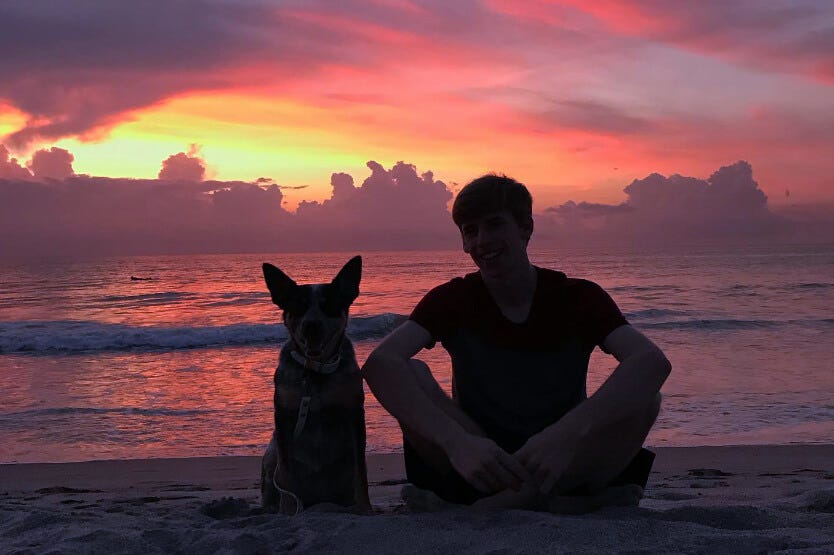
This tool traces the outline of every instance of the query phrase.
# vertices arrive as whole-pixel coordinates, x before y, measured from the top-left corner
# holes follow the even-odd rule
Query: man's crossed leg
[[[539,491],[539,484],[532,480],[525,482],[518,491],[511,489],[489,493],[477,490],[456,472],[442,448],[404,428],[406,469],[415,488],[404,487],[404,499],[416,510],[434,510],[447,507],[454,503],[470,504],[476,508],[488,509],[509,508],[540,510],[563,513],[580,513],[611,505],[636,505],[641,497],[654,455],[641,447],[660,410],[661,399],[659,393],[650,404],[604,429],[590,435],[578,446],[573,456],[549,493],[545,495]],[[438,384],[425,363],[412,358],[408,363],[422,389],[433,402],[467,431],[475,435],[486,437],[485,433]]]

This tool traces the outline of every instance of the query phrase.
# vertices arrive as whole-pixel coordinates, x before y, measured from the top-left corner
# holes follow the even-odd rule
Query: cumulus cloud
[[[453,195],[444,182],[435,179],[431,171],[419,174],[415,165],[399,162],[388,171],[376,161],[370,161],[366,164],[372,173],[359,187],[355,187],[352,176],[344,173],[334,173],[331,177],[332,194],[330,198],[322,202],[300,202],[296,213],[297,223],[305,233],[332,248],[345,248],[355,239],[373,248],[428,248],[450,244],[455,235],[447,207]]]
[[[203,181],[206,171],[204,159],[199,154],[199,147],[195,144],[190,146],[188,153],[182,152],[172,155],[162,162],[162,167],[158,175],[158,179],[162,180],[181,181]]]
[[[10,153],[5,145],[0,144],[0,179],[28,179],[32,177],[31,173],[24,167],[22,167],[16,158],[12,158]]]
[[[766,196],[754,179],[751,165],[744,160],[719,169],[706,179],[677,175],[665,176],[655,173],[631,183],[624,190],[627,197],[623,204],[613,205],[569,202],[545,210],[543,228],[555,236],[565,235],[569,229],[577,240],[626,240],[657,242],[725,238],[738,239],[766,236],[785,232],[787,222],[769,210]]]
[[[170,179],[118,179],[71,174],[61,179],[37,179],[0,149],[0,212],[0,259],[28,256],[89,256],[141,254],[430,249],[459,248],[459,235],[448,212],[451,190],[430,171],[419,173],[416,166],[401,161],[388,169],[374,160],[367,163],[370,173],[358,186],[350,174],[336,172],[331,176],[332,196],[320,202],[302,201],[295,213],[284,210],[282,185],[264,177],[254,182]],[[614,205],[572,201],[537,214],[533,246],[637,243],[745,239],[834,237],[829,212],[816,214],[813,225],[804,226],[805,236],[800,237],[790,218],[772,214],[747,162],[740,162],[717,170],[708,179],[652,174],[625,187],[626,201]],[[68,156],[55,154],[66,174]],[[31,165],[39,172],[40,162]]]
[[[5,239],[0,245],[0,258],[37,255],[85,256],[147,253],[268,252],[351,249],[453,248],[456,234],[446,208],[451,195],[443,182],[435,179],[430,171],[419,176],[415,166],[401,162],[388,170],[376,162],[368,162],[371,174],[360,187],[354,187],[352,175],[337,173],[332,176],[333,194],[322,202],[303,202],[296,214],[284,210],[282,186],[265,177],[251,182],[186,179],[165,177],[158,179],[120,179],[74,175],[58,180],[34,180],[26,169],[13,165],[28,175],[0,179],[0,233]],[[192,155],[180,153],[166,159],[168,169],[183,163],[195,174]]]
[[[35,178],[57,179],[62,180],[75,174],[72,165],[74,157],[68,150],[56,147],[51,148],[38,150],[34,153],[32,158],[27,164]]]

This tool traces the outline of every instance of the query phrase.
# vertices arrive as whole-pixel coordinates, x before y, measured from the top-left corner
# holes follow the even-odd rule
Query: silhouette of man
[[[533,232],[532,197],[524,185],[506,176],[484,175],[465,186],[454,200],[452,216],[461,233],[464,252],[470,255],[479,270],[436,287],[419,302],[407,321],[387,336],[368,358],[363,370],[372,392],[402,426],[407,477],[417,492],[448,502],[480,506],[580,512],[608,504],[637,504],[642,494],[655,455],[641,447],[660,410],[660,389],[672,367],[660,349],[628,323],[610,296],[595,283],[531,265],[526,248]],[[439,341],[452,357],[453,393],[451,398],[440,388],[426,364],[412,357]],[[586,377],[590,354],[597,345],[620,362],[614,372],[591,398],[586,396]]]

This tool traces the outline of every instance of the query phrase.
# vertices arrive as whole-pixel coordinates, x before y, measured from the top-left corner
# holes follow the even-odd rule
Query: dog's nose
[[[323,334],[323,327],[321,323],[317,321],[314,320],[310,321],[306,321],[302,322],[301,330],[303,335],[308,338],[313,339],[319,339]]]

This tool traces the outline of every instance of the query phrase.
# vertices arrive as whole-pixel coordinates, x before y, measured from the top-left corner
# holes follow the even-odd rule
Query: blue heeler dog
[[[345,335],[349,308],[358,295],[361,276],[361,256],[350,259],[329,284],[299,285],[272,264],[263,264],[264,277],[274,303],[281,308],[289,339],[282,348],[274,378],[274,433],[262,461],[261,489],[264,508],[291,515],[318,503],[336,504],[363,513],[370,512],[365,455],[366,440],[363,381],[351,341]]]

